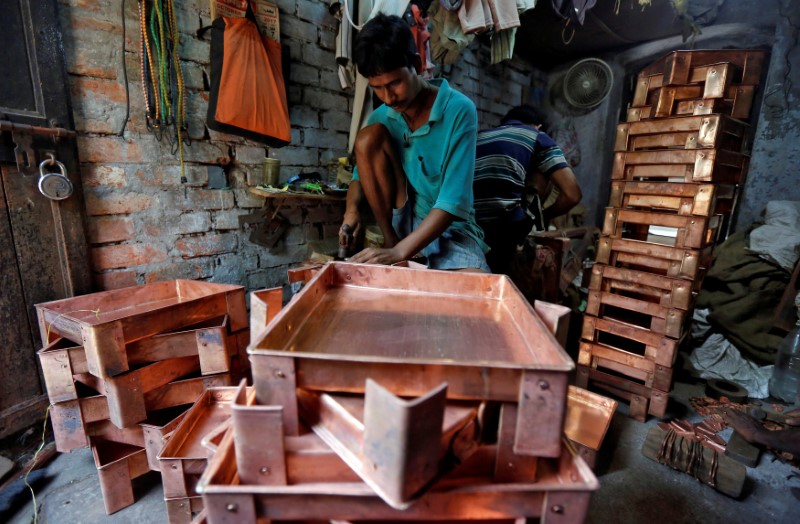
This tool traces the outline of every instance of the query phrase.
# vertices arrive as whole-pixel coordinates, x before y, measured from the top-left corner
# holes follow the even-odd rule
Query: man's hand
[[[371,264],[390,265],[405,259],[397,248],[368,248],[361,251],[347,260],[350,262],[364,263]]]
[[[356,240],[359,236],[362,228],[360,213],[356,210],[349,210],[345,212],[342,225],[339,231],[339,246],[346,246],[348,250],[352,250],[355,245]],[[345,225],[349,227],[349,231],[346,231]]]

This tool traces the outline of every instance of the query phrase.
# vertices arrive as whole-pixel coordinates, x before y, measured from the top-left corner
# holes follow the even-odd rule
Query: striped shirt
[[[555,171],[569,166],[562,151],[549,136],[533,127],[513,120],[496,128],[479,131],[477,139],[476,162],[474,181],[474,206],[478,222],[490,222],[504,216],[509,211],[519,208],[519,214],[524,208],[525,180],[529,171],[533,172],[538,171],[549,177]]]

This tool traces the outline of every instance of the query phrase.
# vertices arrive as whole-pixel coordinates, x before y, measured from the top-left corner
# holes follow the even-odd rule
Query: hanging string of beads
[[[166,139],[170,145],[171,153],[178,155],[181,169],[181,183],[186,183],[183,147],[189,144],[186,119],[185,85],[180,63],[179,48],[180,40],[174,4],[174,0],[138,0],[140,31],[140,68],[142,88],[145,106],[147,127],[153,132],[158,140]]]

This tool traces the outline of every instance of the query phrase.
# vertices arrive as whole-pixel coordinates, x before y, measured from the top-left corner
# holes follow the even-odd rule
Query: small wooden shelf
[[[266,191],[257,187],[249,187],[248,192],[254,195],[266,198],[279,199],[285,199],[289,198],[298,199],[323,200],[338,201],[345,201],[347,195],[329,195],[325,194],[321,195],[308,193],[275,192]]]

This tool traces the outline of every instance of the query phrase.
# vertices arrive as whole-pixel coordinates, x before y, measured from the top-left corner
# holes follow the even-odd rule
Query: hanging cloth
[[[458,12],[458,16],[462,29],[465,34],[480,33],[493,29],[493,21],[489,4],[489,0],[464,0]]]
[[[214,130],[241,136],[275,147],[287,145],[291,139],[291,130],[283,71],[282,70],[281,43],[261,36],[255,23],[247,18],[235,18],[219,17],[212,24],[211,57],[211,89],[207,117],[207,126]]]

